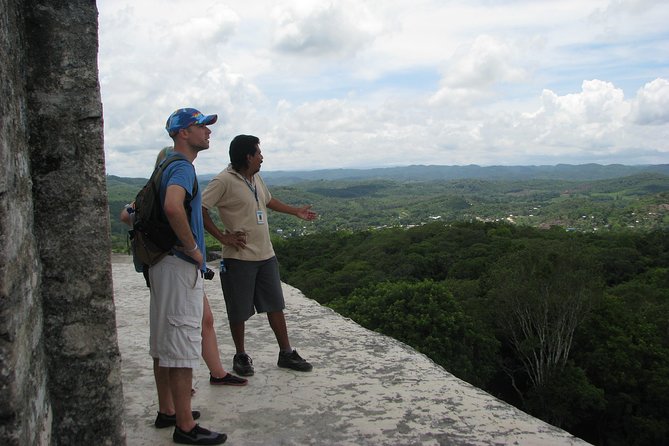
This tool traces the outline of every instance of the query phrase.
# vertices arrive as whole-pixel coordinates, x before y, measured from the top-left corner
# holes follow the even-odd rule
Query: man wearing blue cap
[[[171,163],[163,172],[160,193],[164,213],[178,240],[168,255],[149,269],[150,286],[150,353],[154,360],[154,372],[158,394],[159,411],[154,425],[159,428],[174,426],[173,441],[182,444],[222,444],[228,438],[225,434],[209,431],[194,423],[201,413],[191,410],[192,371],[199,366],[201,350],[201,327],[204,297],[203,274],[206,270],[204,232],[200,192],[195,190],[196,174],[192,163],[200,151],[208,149],[211,131],[207,126],[216,123],[217,115],[205,115],[193,108],[181,108],[172,113],[166,122],[166,130],[175,143],[171,157],[177,157],[181,159]]]

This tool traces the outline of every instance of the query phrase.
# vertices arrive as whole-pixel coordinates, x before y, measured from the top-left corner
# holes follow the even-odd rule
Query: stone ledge
[[[311,373],[287,371],[276,366],[278,350],[274,337],[263,314],[252,317],[247,324],[246,349],[253,358],[256,371],[246,387],[209,386],[205,362],[194,373],[194,385],[197,391],[193,399],[193,408],[202,411],[201,426],[228,433],[228,445],[375,445],[584,445],[588,443],[515,408],[455,377],[423,355],[393,339],[368,330],[303,296],[299,290],[283,284],[287,307],[286,314],[291,344],[315,366]],[[112,263],[119,344],[123,360],[122,369],[125,403],[125,420],[128,445],[171,445],[172,429],[157,430],[153,426],[157,404],[148,347],[148,292],[141,275],[134,272],[129,256],[114,256]],[[224,367],[231,369],[234,350],[230,337],[219,280],[205,282],[212,309]]]

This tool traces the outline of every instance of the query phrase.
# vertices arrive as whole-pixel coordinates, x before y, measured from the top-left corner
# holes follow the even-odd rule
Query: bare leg
[[[230,323],[231,336],[232,336],[234,344],[236,349],[236,353],[245,353],[244,335],[245,337],[245,322],[240,322],[238,323]]]
[[[202,356],[212,376],[218,378],[224,377],[227,373],[224,368],[221,362],[214,325],[214,318],[207,298],[205,294],[204,299],[203,311],[202,330]]]
[[[290,345],[285,318],[283,311],[277,311],[275,312],[268,312],[267,315],[268,320],[271,327],[274,332],[276,339],[281,350],[286,350],[290,348]]]
[[[159,411],[160,412],[167,415],[175,415],[175,408],[170,386],[169,372],[169,368],[159,367],[159,358],[154,358],[153,363],[154,377],[156,385],[158,397]]]
[[[170,386],[176,410],[176,425],[182,430],[188,432],[192,430],[195,426],[195,422],[192,415],[191,408],[192,368],[168,368]]]

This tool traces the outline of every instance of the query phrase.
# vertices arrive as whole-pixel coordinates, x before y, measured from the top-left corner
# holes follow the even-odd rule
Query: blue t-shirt
[[[165,170],[162,177],[160,194],[162,203],[164,203],[166,190],[168,186],[173,185],[181,186],[186,192],[188,198],[192,197],[194,184],[197,180],[194,166],[182,155],[178,153],[173,153],[168,158],[177,157],[182,158],[184,162],[176,161],[170,164]],[[202,211],[202,201],[199,186],[197,192],[190,202],[191,211],[190,216],[190,227],[194,238],[205,260],[201,270],[206,271],[206,252]],[[175,250],[173,255],[192,263],[196,263],[192,258],[181,252]]]

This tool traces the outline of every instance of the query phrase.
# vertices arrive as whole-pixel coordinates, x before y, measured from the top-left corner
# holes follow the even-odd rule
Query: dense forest
[[[267,181],[274,196],[293,205],[312,204],[320,219],[308,223],[287,215],[270,212],[268,218],[283,280],[312,298],[368,328],[396,338],[421,351],[455,375],[528,412],[597,445],[669,445],[669,178],[666,165],[647,170],[592,165],[559,169],[485,169],[469,166],[470,178],[446,178],[445,169],[410,169],[369,173],[339,171],[318,177],[283,173]],[[130,202],[146,180],[107,176],[113,249],[125,251],[127,229],[116,218],[123,204]],[[209,237],[206,250],[214,255],[220,246]]]
[[[669,440],[669,235],[668,231],[591,233],[569,232],[557,227],[545,230],[505,223],[434,223],[408,229],[395,228],[315,234],[278,240],[275,245],[284,281],[300,289],[305,294],[368,328],[396,338],[421,351],[455,375],[528,412],[596,445],[662,445]]]

